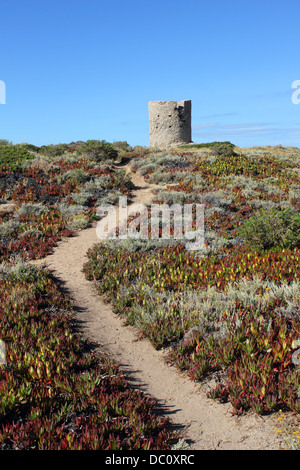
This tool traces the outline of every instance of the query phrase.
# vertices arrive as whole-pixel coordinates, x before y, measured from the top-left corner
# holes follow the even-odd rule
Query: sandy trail
[[[63,285],[73,300],[75,307],[75,316],[84,335],[97,344],[100,351],[107,353],[120,364],[120,368],[134,387],[138,387],[157,400],[158,410],[168,417],[180,430],[181,437],[190,442],[190,449],[202,450],[217,449],[251,450],[258,449],[280,449],[280,443],[275,431],[276,422],[274,417],[260,417],[253,414],[240,417],[231,415],[232,405],[218,403],[207,398],[204,390],[164,361],[166,352],[155,350],[147,339],[137,340],[137,332],[133,327],[123,326],[123,320],[113,313],[112,308],[97,294],[93,284],[85,279],[82,268],[87,259],[86,253],[95,243],[99,243],[95,227],[81,231],[76,237],[63,240],[52,254],[36,264],[46,264]],[[140,175],[132,174],[133,181],[137,188],[133,193],[133,202],[144,203],[151,201],[151,189],[157,185],[148,185]]]

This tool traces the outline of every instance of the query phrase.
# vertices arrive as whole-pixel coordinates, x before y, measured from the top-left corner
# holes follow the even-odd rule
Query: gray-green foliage
[[[110,189],[112,185],[112,180],[110,175],[102,175],[98,177],[88,180],[82,187],[81,191],[78,193],[73,193],[72,197],[78,205],[86,206],[90,204],[93,199],[96,201],[96,204],[101,204],[104,198],[108,197],[108,189]]]
[[[79,185],[83,184],[90,179],[90,177],[84,170],[80,169],[73,169],[66,172],[61,175],[58,175],[57,179],[58,183],[63,183],[66,181],[70,181],[75,183]]]
[[[155,197],[155,202],[169,204],[167,205],[179,204],[177,203],[182,204],[187,203],[191,201],[196,202],[200,202],[201,198],[196,194],[195,193],[191,194],[183,191],[179,191],[171,190],[169,191],[162,191],[158,193]]]
[[[146,175],[150,170],[156,170],[163,171],[167,169],[183,169],[187,168],[190,164],[188,160],[185,156],[175,155],[170,155],[164,152],[155,152],[143,158],[132,159],[131,166],[136,166],[138,170],[142,175]]]
[[[124,239],[118,239],[108,240],[104,242],[110,246],[115,249],[125,249],[132,252],[140,251],[142,252],[155,250],[159,248],[163,248],[169,246],[176,246],[183,241],[169,239],[171,240],[158,239],[160,240],[152,239],[144,240],[146,239],[133,238],[129,236]]]
[[[43,234],[41,231],[36,228],[29,228],[31,229],[27,229],[19,235],[21,238],[27,236],[29,236],[33,238],[41,238]]]
[[[21,257],[17,257],[10,262],[4,261],[0,264],[0,280],[10,280],[12,279],[17,280],[33,280],[36,276],[39,269],[25,261]]]
[[[12,218],[7,221],[0,224],[0,236],[3,237],[9,237],[16,236],[18,232],[19,228],[21,224],[19,220],[15,219]]]
[[[222,190],[219,190],[215,191],[211,191],[204,193],[200,196],[199,195],[199,200],[205,205],[209,205],[210,207],[221,208],[225,208],[234,202],[234,198],[232,194],[227,191]]]
[[[21,217],[25,217],[29,220],[34,219],[40,217],[44,213],[48,211],[47,207],[40,203],[23,203],[15,212],[12,218],[0,224],[0,236],[5,238],[17,237],[19,231],[24,225],[21,220]],[[19,235],[23,237],[29,234],[39,238],[42,234],[38,229],[28,229],[24,231]]]
[[[269,325],[260,314],[263,308],[276,299],[284,299],[284,306],[276,310],[276,314],[287,316],[291,318],[298,314],[298,307],[300,299],[300,281],[294,281],[290,284],[286,283],[277,284],[271,281],[263,280],[257,275],[250,279],[244,278],[236,282],[228,284],[225,290],[220,291],[214,285],[204,291],[194,290],[187,290],[183,292],[176,292],[170,291],[158,292],[138,279],[129,287],[122,286],[119,292],[119,296],[133,298],[142,290],[145,301],[143,305],[137,304],[133,305],[131,314],[139,324],[151,323],[159,319],[166,319],[173,315],[174,305],[184,320],[188,320],[191,325],[205,334],[213,334],[216,338],[228,334],[232,319],[236,327],[240,321],[236,316],[236,306],[237,302],[245,307],[250,307],[257,312],[257,319],[264,328],[268,329]],[[225,326],[223,316],[225,312],[227,321]]]
[[[89,225],[89,219],[88,212],[87,208],[81,205],[69,205],[62,202],[58,207],[61,213],[61,217],[67,221],[67,227],[71,230],[81,230],[85,228]]]
[[[231,283],[226,286],[226,290],[222,291],[213,286],[203,291],[186,291],[179,297],[181,300],[182,315],[194,317],[196,312],[200,324],[211,330],[216,329],[220,333],[226,333],[223,329],[222,315],[226,312],[228,319],[235,316],[237,301],[246,307],[252,307],[254,311],[259,311],[275,299],[284,299],[285,303],[285,307],[278,309],[277,314],[283,315],[293,316],[297,309],[300,298],[300,281],[295,281],[289,284],[285,283],[277,284],[271,281],[263,280],[258,276],[254,276],[253,279],[242,279],[237,282]]]
[[[20,216],[29,217],[39,217],[44,213],[48,211],[47,207],[41,203],[23,203],[20,207],[15,213],[14,216],[17,217],[22,217]]]

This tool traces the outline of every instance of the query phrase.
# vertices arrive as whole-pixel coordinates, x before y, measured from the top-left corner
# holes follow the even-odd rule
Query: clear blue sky
[[[29,142],[38,145],[92,139],[111,141],[125,140],[132,145],[148,145],[148,101],[192,99],[192,137],[195,142],[227,140],[241,146],[276,144],[300,146],[300,106],[292,103],[292,82],[300,79],[300,0],[31,0],[0,0],[1,30],[0,79],[6,83],[6,104],[0,104],[0,136],[16,143]]]

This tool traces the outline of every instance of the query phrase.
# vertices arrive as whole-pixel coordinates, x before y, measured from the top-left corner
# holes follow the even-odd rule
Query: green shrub
[[[298,213],[290,209],[281,210],[273,209],[262,211],[259,215],[255,215],[249,218],[239,229],[239,235],[245,239],[246,243],[250,248],[257,249],[269,249],[274,247],[289,248],[300,247],[300,217]]]
[[[54,157],[63,155],[67,150],[69,145],[65,144],[51,145],[53,144],[45,146],[43,146],[38,149],[39,153],[48,157]]]
[[[233,156],[237,155],[236,154],[234,151],[234,148],[235,146],[229,142],[224,142],[222,143],[215,143],[211,146],[211,150],[214,155],[226,157]]]
[[[118,151],[114,148],[113,144],[109,143],[104,140],[101,141],[97,140],[89,140],[84,142],[78,150],[78,154],[81,155],[83,154],[89,158],[96,161],[115,160],[118,156]]]
[[[113,146],[116,150],[121,151],[128,151],[132,149],[130,145],[126,142],[128,141],[115,141],[114,143],[113,141]]]
[[[25,146],[21,145],[14,145],[2,144],[0,147],[0,166],[5,166],[12,170],[19,168],[22,164],[24,162],[33,158],[33,155],[29,153]]]
[[[235,146],[228,141],[223,142],[219,142],[213,141],[215,142],[205,143],[198,143],[186,145],[180,146],[180,148],[187,148],[191,149],[194,148],[198,149],[207,148],[211,148],[215,146],[224,145],[229,145],[233,147]]]
[[[39,152],[40,148],[39,147],[34,145],[34,144],[25,143],[24,146],[27,150],[34,152]]]

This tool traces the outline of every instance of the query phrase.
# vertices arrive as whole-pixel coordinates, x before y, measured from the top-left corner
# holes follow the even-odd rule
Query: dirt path
[[[75,303],[75,314],[84,335],[99,345],[99,350],[106,352],[117,361],[132,385],[139,387],[158,401],[158,407],[174,424],[179,426],[181,436],[190,442],[190,449],[202,450],[215,449],[232,449],[236,450],[257,449],[279,449],[280,444],[275,432],[276,420],[271,417],[262,417],[252,414],[240,417],[232,416],[230,405],[218,403],[209,399],[201,388],[164,361],[165,352],[155,350],[147,340],[137,340],[137,332],[133,327],[123,326],[123,320],[113,313],[111,307],[96,292],[92,283],[86,280],[82,270],[83,265],[87,260],[86,251],[98,242],[95,227],[80,232],[78,236],[64,240],[44,261],[62,283]],[[133,202],[145,203],[151,201],[151,189],[156,185],[148,185],[141,176],[132,174],[133,181],[138,188],[134,193]]]

